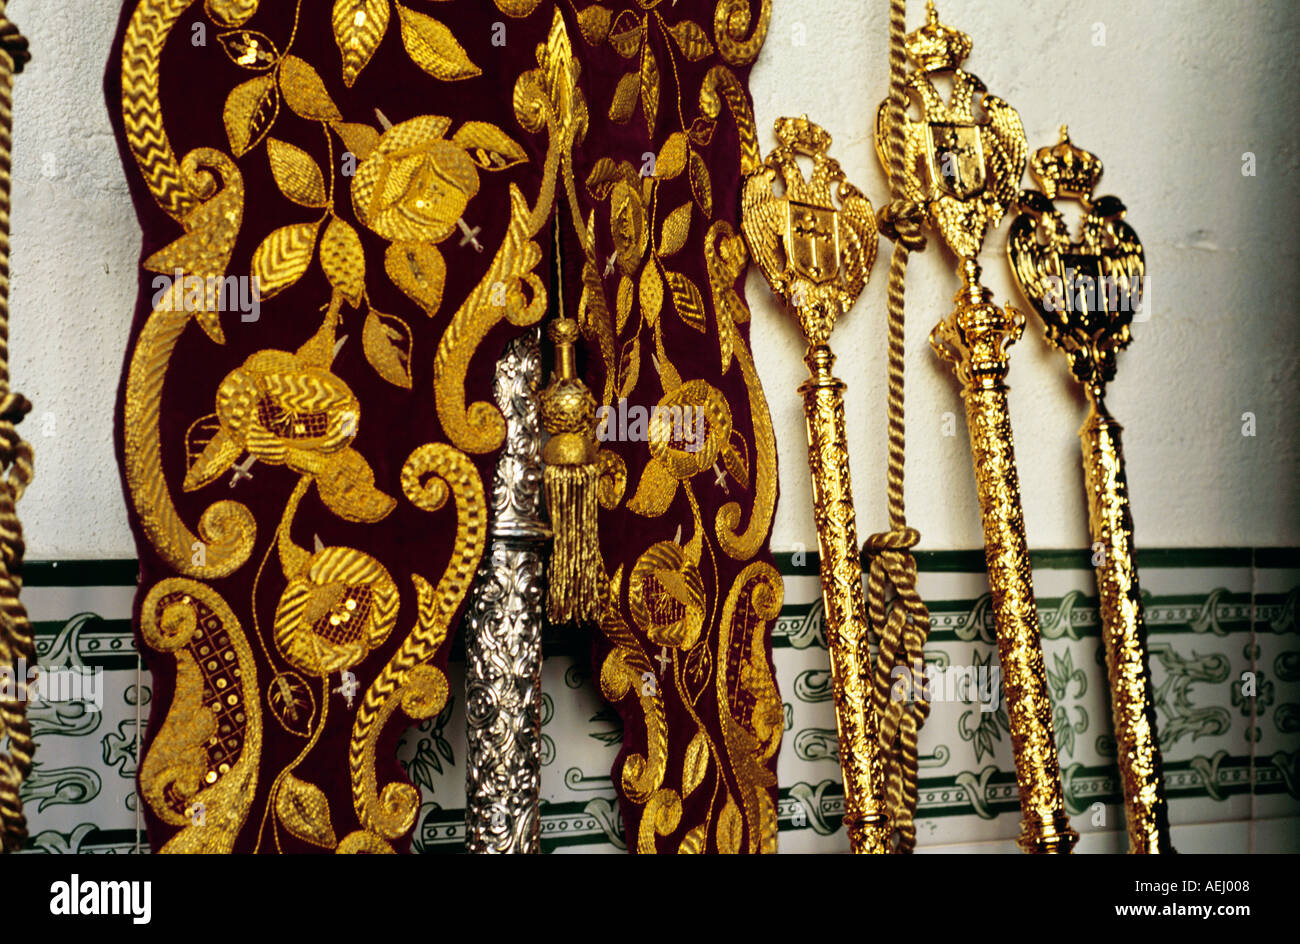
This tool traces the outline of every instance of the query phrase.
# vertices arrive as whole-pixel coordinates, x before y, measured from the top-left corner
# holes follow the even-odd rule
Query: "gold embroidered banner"
[[[776,493],[775,442],[747,341],[747,310],[738,286],[746,255],[736,230],[739,175],[758,160],[745,77],[767,30],[769,1],[580,3],[510,0],[293,2],[136,0],[125,7],[105,86],[144,235],[138,307],[119,396],[117,442],[142,572],[136,616],[155,691],[139,783],[152,846],[161,851],[397,852],[406,848],[421,800],[393,758],[403,728],[445,707],[447,646],[487,540],[485,486],[506,426],[490,395],[493,365],[508,340],[546,314],[551,214],[562,213],[566,303],[584,333],[584,375],[603,405],[600,542],[610,590],[593,644],[601,690],[625,717],[625,745],[615,771],[631,847],[643,851],[763,851],[775,848],[774,765],[783,722],[766,637],[783,593],[766,548]]]

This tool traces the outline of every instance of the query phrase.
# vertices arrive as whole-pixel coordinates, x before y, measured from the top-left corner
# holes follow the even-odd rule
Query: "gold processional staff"
[[[1022,813],[1020,848],[1029,853],[1069,853],[1078,839],[1067,818],[1044,669],[1038,613],[1034,596],[1006,393],[1007,349],[1023,332],[1024,316],[1012,308],[999,308],[979,282],[980,268],[976,260],[986,232],[1013,206],[1026,161],[1027,146],[1019,115],[1003,100],[987,93],[982,80],[958,67],[972,49],[968,35],[940,23],[933,4],[928,5],[927,24],[907,36],[905,51],[914,68],[906,77],[907,90],[918,98],[923,114],[919,121],[903,116],[902,192],[957,256],[962,283],[953,313],[933,329],[930,339],[936,354],[950,363],[962,386],[984,531],[986,555]],[[883,167],[890,172],[889,134],[891,111],[887,100],[877,113],[876,146]],[[946,103],[934,83],[936,73],[951,77],[950,99]],[[982,95],[982,119],[975,120],[975,95]]]
[[[742,200],[742,229],[752,254],[776,296],[794,312],[808,346],[804,359],[812,376],[798,388],[804,399],[816,526],[820,553],[820,578],[825,609],[840,760],[846,801],[845,826],[854,853],[889,853],[891,825],[887,811],[876,719],[872,711],[866,611],[850,478],[843,403],[844,383],[831,374],[834,357],[827,343],[837,316],[849,309],[866,284],[877,247],[877,230],[871,205],[859,190],[848,183],[837,162],[828,156],[832,136],[805,118],[779,118],[775,126],[779,146],[768,156],[760,170],[746,180]],[[801,156],[812,159],[812,174],[806,180],[796,160]],[[779,174],[785,192],[777,197],[772,188]]]
[[[1022,293],[1041,316],[1048,341],[1067,355],[1072,376],[1083,386],[1090,408],[1080,435],[1115,735],[1130,845],[1132,853],[1173,853],[1171,843],[1142,603],[1134,557],[1133,528],[1119,427],[1104,404],[1105,386],[1115,375],[1116,353],[1130,343],[1130,324],[1144,303],[1144,256],[1137,234],[1124,220],[1125,207],[1117,197],[1091,195],[1103,171],[1100,159],[1072,144],[1064,126],[1058,145],[1036,151],[1030,169],[1041,190],[1024,190],[1019,199],[1022,212],[1011,226],[1008,248],[1012,268]],[[1066,222],[1052,202],[1059,197],[1078,200],[1083,212],[1079,238],[1072,241]]]

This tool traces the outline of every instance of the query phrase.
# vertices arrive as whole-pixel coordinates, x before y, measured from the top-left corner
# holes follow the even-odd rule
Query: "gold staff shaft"
[[[866,612],[847,449],[843,394],[846,385],[830,372],[835,358],[827,344],[813,344],[804,358],[812,376],[800,386],[806,416],[815,519],[819,543],[820,575],[830,656],[839,755],[843,778],[846,808],[844,823],[854,853],[888,853],[890,825],[886,807],[876,724],[870,701]]]
[[[877,727],[870,691],[871,671],[863,581],[850,478],[843,399],[844,384],[830,372],[835,359],[827,343],[837,317],[850,308],[866,284],[878,245],[874,212],[863,194],[846,180],[839,163],[828,155],[832,136],[805,117],[779,119],[775,124],[778,146],[746,180],[742,198],[742,226],[750,252],[778,298],[795,314],[808,347],[804,359],[812,376],[799,387],[804,401],[823,594],[846,811],[844,823],[854,853],[888,853],[892,842]],[[800,166],[801,157],[813,165],[808,177]],[[778,174],[782,183],[780,195],[775,190]]]
[[[1150,854],[1172,852],[1161,759],[1156,734],[1155,709],[1145,643],[1144,612],[1134,560],[1133,527],[1121,442],[1121,426],[1112,418],[1100,397],[1090,394],[1091,411],[1080,433],[1094,553],[1102,556],[1095,568],[1103,626],[1103,641],[1110,686],[1115,737],[1124,798],[1130,853]]]
[[[1029,853],[1070,853],[1078,837],[1068,822],[1052,721],[1052,706],[1046,684],[1039,621],[1033,587],[1006,391],[1006,348],[1019,337],[1025,320],[1018,312],[991,304],[988,293],[978,284],[979,266],[971,259],[962,260],[965,283],[952,316],[936,327],[931,340],[941,355],[952,362],[962,386],[983,527],[987,565],[1022,814],[1020,848]]]

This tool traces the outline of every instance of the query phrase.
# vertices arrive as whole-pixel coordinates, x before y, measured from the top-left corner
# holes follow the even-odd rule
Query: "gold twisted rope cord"
[[[892,201],[879,212],[879,228],[893,243],[888,285],[888,446],[887,489],[890,531],[870,535],[865,544],[870,560],[867,582],[868,620],[879,642],[873,693],[886,779],[886,798],[894,832],[894,852],[907,853],[914,849],[919,763],[918,734],[929,713],[928,693],[924,690],[924,644],[929,628],[929,611],[916,590],[916,561],[911,551],[920,536],[906,524],[904,496],[905,433],[904,404],[905,277],[910,252],[924,250],[923,207],[902,198],[904,136],[901,119],[906,108],[904,42],[907,0],[891,0],[889,31],[890,92],[888,110],[888,147],[891,166]],[[906,687],[896,691],[895,669],[901,668]]]
[[[31,625],[19,596],[24,545],[21,524],[14,507],[33,477],[32,447],[20,437],[15,427],[32,407],[24,397],[9,390],[8,320],[12,102],[13,77],[28,60],[27,42],[5,15],[4,2],[0,0],[0,669],[17,668],[19,662],[30,664],[36,656]],[[26,712],[27,697],[25,673],[14,671],[14,682],[0,698],[0,851],[17,851],[28,837],[19,791],[32,766],[33,742]]]

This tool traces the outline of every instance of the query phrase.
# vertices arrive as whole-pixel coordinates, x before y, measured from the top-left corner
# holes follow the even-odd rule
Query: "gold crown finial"
[[[1093,154],[1074,145],[1070,139],[1067,125],[1061,125],[1060,138],[1056,145],[1037,149],[1030,163],[1032,174],[1045,196],[1051,199],[1061,196],[1084,200],[1089,199],[1102,174],[1103,166],[1101,160]]]
[[[931,1],[927,6],[927,21],[925,25],[908,35],[905,41],[906,54],[913,64],[924,73],[957,68],[970,52],[973,45],[968,35],[940,22],[936,8]]]

